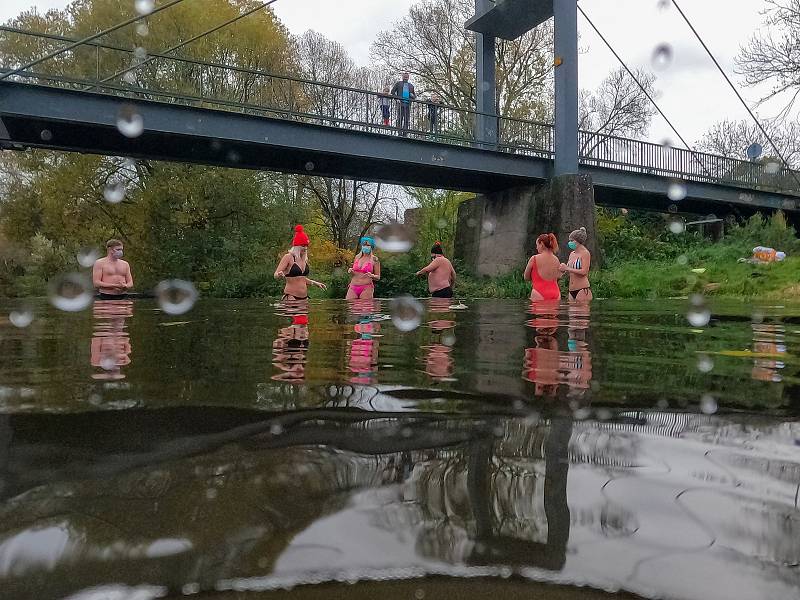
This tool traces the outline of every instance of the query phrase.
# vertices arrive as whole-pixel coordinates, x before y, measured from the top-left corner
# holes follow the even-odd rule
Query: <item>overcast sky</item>
[[[581,6],[629,66],[651,68],[653,49],[661,43],[669,44],[673,51],[673,61],[666,69],[656,71],[660,106],[691,144],[714,122],[726,117],[735,119],[746,118],[746,113],[673,7],[659,8],[659,0],[581,0]],[[408,8],[418,0],[279,0],[273,6],[277,14],[293,34],[299,34],[308,29],[314,29],[342,43],[360,64],[369,64],[369,48],[376,31],[387,28],[406,13]],[[733,76],[734,59],[741,45],[760,28],[765,0],[680,0],[681,6],[728,73]],[[581,87],[593,89],[618,63],[579,14],[582,53],[580,67]],[[4,21],[32,5],[40,10],[67,5],[67,0],[0,0],[0,20]],[[656,141],[676,138],[660,117],[655,117],[649,138]],[[769,118],[779,111],[779,104],[774,102],[761,107],[759,117]],[[752,107],[760,96],[759,91],[739,87]],[[189,0],[201,5],[204,0]]]

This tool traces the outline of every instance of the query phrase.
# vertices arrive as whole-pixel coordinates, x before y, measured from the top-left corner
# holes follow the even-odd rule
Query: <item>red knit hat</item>
[[[295,234],[292,243],[293,246],[308,246],[310,242],[308,235],[305,232],[302,225],[299,224],[295,226]]]

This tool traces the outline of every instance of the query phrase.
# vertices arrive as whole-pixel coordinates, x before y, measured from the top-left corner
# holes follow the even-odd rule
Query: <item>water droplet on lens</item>
[[[752,313],[751,320],[754,324],[759,324],[763,323],[765,317],[764,313],[758,310],[757,310]]]
[[[100,360],[100,367],[107,371],[113,370],[116,366],[116,359],[113,355],[107,354],[102,356]]]
[[[660,44],[654,49],[651,60],[653,67],[658,70],[664,70],[671,64],[673,56],[672,55],[672,49],[670,45],[665,43]]]
[[[474,218],[469,218],[467,221],[467,227],[472,228],[476,227],[477,225],[477,220]]]
[[[682,200],[686,197],[687,193],[687,188],[685,184],[681,181],[677,180],[673,180],[668,186],[667,195],[670,200],[674,202],[678,202]]]
[[[677,205],[673,204],[672,204],[668,206],[668,212],[673,213],[673,214],[678,212],[678,208]]]
[[[685,231],[685,223],[683,219],[679,217],[675,217],[670,219],[668,223],[668,228],[670,232],[676,235],[681,234]]]
[[[405,295],[392,299],[391,304],[392,322],[399,331],[404,332],[409,332],[419,327],[421,323],[423,311],[423,306],[414,298],[409,295]]]
[[[391,253],[403,253],[409,251],[412,246],[412,242],[410,234],[405,226],[397,222],[393,222],[379,228],[376,232],[376,243],[377,247]]]
[[[143,61],[147,59],[147,52],[145,48],[140,46],[139,46],[134,49],[133,56],[139,61]]]
[[[446,346],[452,347],[455,343],[456,342],[456,338],[454,334],[450,333],[449,333],[442,336],[442,343]]]
[[[717,412],[718,406],[717,402],[715,398],[709,394],[705,394],[701,399],[700,404],[700,408],[703,413],[708,415],[713,414]]]
[[[308,171],[312,171],[315,169],[315,165],[313,162],[309,161],[305,163],[305,170]]]
[[[705,327],[709,323],[711,316],[711,312],[705,305],[703,297],[699,295],[693,295],[690,300],[691,304],[689,311],[687,313],[687,319],[694,328]]]
[[[482,224],[482,229],[484,233],[488,235],[492,235],[496,228],[496,223],[490,219],[485,219]]]
[[[218,495],[218,491],[214,488],[208,488],[205,493],[206,498],[210,500],[211,500],[215,499]]]
[[[710,373],[714,367],[714,363],[712,359],[707,355],[702,354],[698,356],[697,365],[697,369],[702,373]]]
[[[91,281],[88,277],[78,273],[72,273],[58,276],[49,282],[49,299],[52,305],[61,310],[69,312],[76,312],[86,309],[91,303],[93,299],[93,289]]]
[[[96,260],[100,258],[101,254],[96,248],[90,247],[85,247],[77,251],[76,258],[79,265],[86,268],[93,267]]]
[[[50,141],[53,139],[53,135],[51,131],[47,129],[43,129],[40,134],[41,139],[44,141]]]
[[[442,229],[446,228],[448,225],[447,219],[441,218],[437,221],[437,228]]]
[[[241,157],[239,153],[233,150],[232,150],[227,153],[227,160],[233,163],[238,163],[241,159]]]
[[[423,589],[419,588],[415,590],[414,595],[415,599],[418,600],[424,600],[425,596],[425,592]]]
[[[671,0],[659,0],[657,6],[659,10],[665,10],[669,8],[671,3]]]
[[[106,201],[112,204],[118,204],[124,200],[126,191],[124,186],[120,181],[115,183],[109,183],[105,186],[103,194]]]
[[[159,305],[164,312],[171,315],[178,315],[183,314],[192,309],[198,297],[198,292],[192,283],[187,281],[175,279],[162,281],[155,287],[155,292]]]
[[[130,85],[135,85],[136,83],[136,76],[134,72],[133,71],[129,71],[124,74],[122,78],[124,82]]]
[[[776,161],[770,161],[765,164],[764,170],[768,174],[774,174],[778,173],[781,167],[780,163]]]
[[[142,37],[149,35],[149,26],[145,23],[140,23],[136,26],[135,30],[137,34],[138,35]]]
[[[270,426],[270,433],[277,436],[282,434],[284,430],[282,426],[278,423],[275,423]]]
[[[29,326],[32,322],[34,318],[34,315],[32,311],[27,309],[16,311],[12,311],[9,315],[9,320],[11,324],[18,328],[24,328]]]
[[[671,150],[673,146],[672,140],[668,138],[664,138],[660,143],[663,148],[667,150]]]
[[[135,9],[139,16],[145,16],[151,14],[155,7],[155,0],[135,0]]]
[[[144,128],[144,121],[142,116],[137,112],[136,108],[130,105],[123,105],[118,112],[116,124],[121,134],[129,138],[136,138],[142,135]]]
[[[183,595],[191,595],[198,594],[201,590],[200,584],[194,582],[192,583],[187,583],[182,586],[181,591]]]

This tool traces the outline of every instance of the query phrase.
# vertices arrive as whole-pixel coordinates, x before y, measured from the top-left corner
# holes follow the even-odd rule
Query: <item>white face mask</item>
[[[123,250],[120,249],[118,250],[113,251],[113,254],[114,258],[119,259],[121,259],[123,255]]]

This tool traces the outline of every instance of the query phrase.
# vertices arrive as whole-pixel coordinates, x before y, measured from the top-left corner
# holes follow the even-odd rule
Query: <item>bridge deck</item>
[[[549,177],[553,162],[548,156],[486,149],[412,137],[403,137],[350,128],[314,124],[296,120],[148,100],[123,99],[107,94],[11,82],[0,82],[0,119],[5,128],[5,148],[36,147],[72,151],[318,175],[482,192],[538,183]],[[666,192],[672,180],[659,173],[614,170],[602,162],[584,158],[581,171],[593,176],[598,204],[665,210],[670,203]],[[681,203],[681,210],[710,213],[726,204],[747,212],[757,208],[797,210],[796,196],[703,182],[686,181],[687,197]],[[133,139],[122,136],[115,125],[120,108],[126,104],[134,107],[145,123],[144,134]]]

